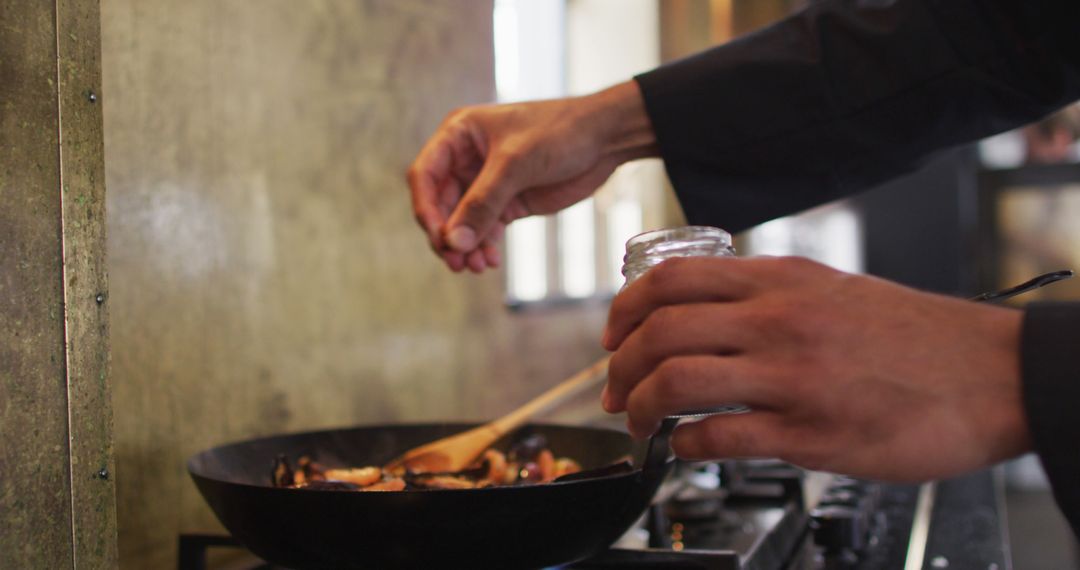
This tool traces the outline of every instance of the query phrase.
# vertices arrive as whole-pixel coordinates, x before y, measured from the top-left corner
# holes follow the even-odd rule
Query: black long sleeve
[[[771,27],[637,77],[670,178],[691,223],[715,225],[734,232],[854,192],[913,169],[932,152],[1026,124],[1080,98],[1080,3],[1075,0],[824,0]]]
[[[1076,533],[1080,536],[1080,415],[1076,408],[1080,401],[1080,325],[1080,303],[1035,303],[1028,307],[1023,325],[1021,355],[1024,399],[1032,441],[1053,488],[1056,500]]]
[[[733,232],[855,192],[913,169],[933,152],[1026,124],[1080,98],[1080,0],[825,0],[767,29],[637,77],[670,178],[690,223],[720,226]],[[1024,404],[1032,439],[1046,470],[1061,508],[1080,537],[1080,414],[1072,409],[1080,403],[1080,303],[1035,306],[1026,312],[1021,352]]]

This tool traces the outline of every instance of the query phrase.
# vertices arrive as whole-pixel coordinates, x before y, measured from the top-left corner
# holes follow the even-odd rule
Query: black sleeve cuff
[[[1034,303],[1028,307],[1024,319],[1021,351],[1024,405],[1032,441],[1050,481],[1056,501],[1073,528],[1075,534],[1080,538],[1080,408],[1080,303]]]

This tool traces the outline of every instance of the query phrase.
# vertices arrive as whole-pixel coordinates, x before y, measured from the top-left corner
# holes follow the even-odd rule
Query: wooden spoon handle
[[[606,356],[582,370],[515,410],[502,417],[491,422],[487,425],[501,436],[519,427],[536,415],[546,410],[564,402],[584,389],[592,386],[606,377],[610,356]]]

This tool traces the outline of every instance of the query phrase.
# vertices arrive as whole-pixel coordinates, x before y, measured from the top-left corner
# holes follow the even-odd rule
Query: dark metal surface
[[[867,539],[867,549],[849,564],[837,563],[825,568],[860,570],[904,570],[919,488],[919,485],[888,485],[882,484],[880,488],[880,498],[877,513],[872,515],[870,535]]]
[[[278,436],[222,446],[195,455],[187,467],[204,497],[233,536],[263,560],[293,568],[422,568],[461,564],[481,568],[536,568],[578,560],[603,549],[617,538],[643,513],[666,471],[644,474],[640,471],[593,479],[543,485],[464,490],[439,490],[388,492],[338,492],[272,488],[268,485],[271,460],[281,452],[293,458],[310,453],[326,466],[381,465],[410,447],[470,428],[472,424],[424,424],[393,426],[376,426]],[[639,465],[643,450],[624,433],[598,428],[534,425],[525,427],[546,435],[555,455],[576,458],[586,470],[602,466],[633,452]]]
[[[939,482],[937,488],[934,509],[930,521],[930,526],[923,569],[951,568],[965,568],[999,570],[1008,570],[1012,568],[1008,547],[1003,497],[999,473],[993,469]]]
[[[1012,568],[1004,525],[1005,514],[994,469],[937,483],[922,567],[927,570],[951,568],[990,570],[1007,570]],[[848,563],[839,561],[823,566],[829,570],[902,570],[906,567],[920,485],[878,484],[881,490],[880,503],[874,515],[867,547]]]

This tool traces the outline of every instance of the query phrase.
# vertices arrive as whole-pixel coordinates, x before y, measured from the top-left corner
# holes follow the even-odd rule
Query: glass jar
[[[685,226],[646,232],[633,237],[626,242],[626,251],[621,272],[626,279],[623,289],[642,276],[651,268],[670,258],[703,256],[714,257],[732,257],[736,255],[730,234],[719,228],[707,226]]]
[[[719,228],[707,226],[686,226],[646,232],[633,237],[626,242],[626,252],[621,272],[626,279],[623,289],[642,276],[650,269],[668,259],[678,257],[735,257],[736,253],[729,233]],[[749,412],[749,408],[743,404],[729,403],[706,409],[685,411],[671,417],[692,417]]]

